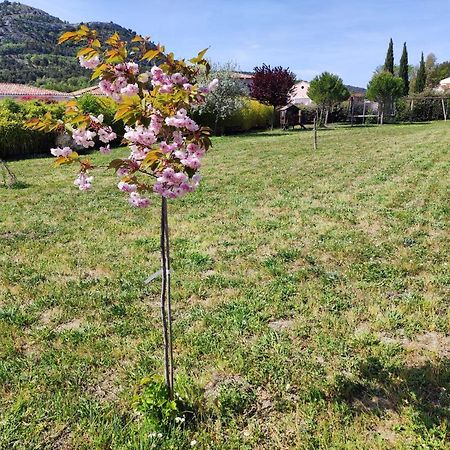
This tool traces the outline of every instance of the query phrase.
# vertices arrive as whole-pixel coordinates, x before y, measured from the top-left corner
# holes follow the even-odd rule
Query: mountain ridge
[[[44,11],[18,2],[2,1],[0,5],[0,82],[19,83],[29,84],[68,92],[90,86],[90,80],[87,71],[79,65],[78,61],[74,54],[74,47],[67,45],[57,46],[57,38],[64,32],[76,29],[81,24],[73,24],[51,15]],[[129,40],[137,33],[112,22],[96,22],[81,22],[96,28],[101,38],[105,38],[117,31],[123,40]]]

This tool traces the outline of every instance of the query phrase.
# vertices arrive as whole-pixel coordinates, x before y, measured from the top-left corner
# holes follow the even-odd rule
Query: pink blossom
[[[174,131],[173,134],[173,138],[175,143],[179,145],[179,146],[183,144],[184,141],[182,132],[180,131]]]
[[[163,93],[172,94],[173,92],[173,84],[171,83],[165,83],[167,84],[162,84],[160,87],[160,92]]]
[[[131,74],[136,75],[139,73],[139,66],[137,63],[131,62],[126,63],[127,69]]]
[[[103,127],[99,129],[97,131],[99,139],[104,143],[108,143],[112,141],[117,138],[117,137],[116,133],[112,131],[112,128],[108,126],[109,127]]]
[[[74,181],[74,185],[78,186],[79,190],[84,191],[91,189],[92,185],[93,177],[91,176],[87,176],[86,172],[80,172],[78,176]]]
[[[66,147],[62,148],[57,147],[50,150],[51,154],[57,157],[64,156],[62,157],[67,157],[72,153],[72,149],[70,147]]]
[[[104,79],[99,82],[99,87],[102,93],[103,93],[106,95],[110,96],[114,93],[114,89],[112,84],[109,80],[105,79]]]
[[[167,117],[165,120],[166,125],[171,126],[178,128],[185,128],[188,130],[193,132],[198,130],[199,126],[192,119],[188,117],[185,109],[180,109],[176,114],[176,115],[171,117]]]
[[[75,141],[77,144],[82,146],[85,148],[93,147],[94,145],[93,139],[96,135],[96,133],[89,130],[77,129],[72,132],[72,136]]]
[[[123,137],[131,143],[141,145],[147,147],[149,147],[155,143],[157,139],[153,131],[147,128],[142,125],[139,125],[133,128],[129,126],[125,127],[126,132]]]
[[[193,87],[193,85],[189,83],[184,83],[183,85],[183,89],[188,92],[191,92]]]
[[[138,192],[131,192],[130,195],[129,199],[129,203],[133,206],[140,208],[145,208],[149,206],[150,205],[150,201],[148,198],[142,197],[141,196]]]
[[[134,161],[141,161],[145,158],[149,151],[149,148],[136,145],[129,145],[129,147],[131,151],[130,156],[129,158]]]
[[[164,74],[163,70],[157,66],[153,66],[151,70],[151,74],[153,79],[155,80],[159,80]]]
[[[171,152],[171,148],[167,143],[166,141],[162,141],[160,144],[160,149],[163,153],[167,154]]]
[[[172,83],[181,85],[187,83],[188,79],[179,73],[176,73],[172,75],[171,78]]]
[[[118,177],[122,177],[128,175],[130,172],[130,168],[128,167],[119,167],[116,173]]]
[[[200,168],[201,164],[200,160],[196,157],[192,155],[190,155],[186,158],[180,160],[181,164],[182,164],[186,167],[193,168],[191,169],[196,169]]]
[[[81,66],[87,69],[94,69],[99,65],[100,61],[99,57],[97,56],[95,56],[89,59],[84,58],[86,57],[81,56],[80,58],[79,56],[79,62]]]
[[[120,190],[124,192],[129,192],[129,193],[137,191],[137,187],[136,185],[127,183],[123,181],[120,181],[118,184],[119,191]]]
[[[128,85],[120,89],[121,94],[125,95],[130,96],[137,94],[139,91],[138,85],[136,84],[128,84]]]
[[[158,135],[160,133],[163,123],[163,121],[161,117],[157,114],[152,114],[150,123],[149,127],[149,131],[151,131],[154,135]]]

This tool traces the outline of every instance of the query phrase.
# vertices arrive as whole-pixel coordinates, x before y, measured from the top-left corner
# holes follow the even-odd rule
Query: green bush
[[[124,132],[124,128],[122,122],[114,122],[114,116],[117,110],[117,105],[111,98],[103,97],[97,97],[89,93],[84,95],[78,99],[78,104],[81,109],[84,113],[88,113],[92,114],[96,116],[103,114],[104,118],[104,124],[111,126],[114,131],[119,136],[123,136]]]
[[[270,127],[271,122],[273,107],[262,104],[255,100],[245,99],[244,102],[244,107],[239,110],[229,117],[223,123],[219,124],[219,128],[226,134],[238,133],[248,131],[254,129],[262,129]],[[193,116],[198,123],[204,126],[208,126],[214,129],[214,117],[208,114],[202,114],[194,113]]]
[[[55,147],[56,134],[39,132],[30,130],[24,127],[24,122],[29,119],[36,117],[41,117],[49,111],[54,118],[62,118],[65,108],[65,103],[50,103],[36,100],[24,101],[18,101],[6,99],[0,102],[0,158],[19,158],[36,154],[49,153],[50,148]],[[96,115],[104,114],[104,123],[112,126],[113,130],[121,137],[124,132],[123,126],[113,122],[116,110],[116,104],[111,99],[94,97],[92,94],[87,94],[78,100],[81,109],[85,112],[90,112]]]
[[[8,105],[5,109],[0,106],[0,158],[18,158],[23,156],[48,150],[53,144],[55,139],[55,135],[29,130],[23,127],[25,118],[23,111],[13,112],[9,109],[11,106],[15,109],[15,105]]]
[[[421,95],[415,95],[412,111],[411,108],[411,100],[402,97],[396,104],[396,115],[395,119],[400,122],[409,122],[407,121],[418,122],[438,120],[443,120],[443,112],[441,99],[437,96],[434,96],[428,92]]]

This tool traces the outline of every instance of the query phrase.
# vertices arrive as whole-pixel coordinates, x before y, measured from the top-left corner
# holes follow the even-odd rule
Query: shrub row
[[[54,143],[55,139],[55,134],[38,132],[26,129],[23,124],[28,118],[43,116],[46,112],[50,112],[56,117],[61,117],[63,112],[64,106],[60,104],[48,104],[36,101],[18,102],[7,99],[0,103],[0,158],[18,158],[36,153],[43,153],[48,151]]]
[[[406,121],[418,122],[438,120],[442,120],[444,117],[442,105],[442,101],[438,96],[433,96],[428,93],[414,98],[412,109],[411,106],[411,100],[403,98],[399,100],[396,105],[396,113],[395,120],[401,122],[408,122]],[[447,101],[444,99],[444,107],[447,107]],[[448,101],[450,107],[450,98]]]
[[[273,107],[262,104],[255,100],[245,98],[243,101],[243,107],[228,118],[218,124],[218,134],[230,134],[248,131],[254,129],[263,129],[270,126],[272,118]],[[197,122],[214,130],[215,124],[215,120],[213,116],[209,114],[199,114],[194,112],[193,117]]]
[[[61,118],[65,107],[64,103],[50,103],[36,100],[28,101],[16,101],[7,99],[0,102],[0,158],[19,158],[37,154],[49,153],[50,148],[55,147],[56,133],[45,133],[30,130],[24,127],[24,122],[28,119],[35,117],[42,117],[45,113],[50,112],[53,117]],[[96,97],[90,94],[87,94],[79,99],[79,105],[84,112],[90,112],[96,115],[104,114],[104,123],[110,125],[119,136],[123,134],[123,128],[120,124],[112,122],[116,109],[115,103],[111,100]]]
[[[49,153],[50,148],[55,146],[56,137],[55,133],[45,133],[28,130],[23,126],[26,120],[33,117],[41,117],[49,111],[55,118],[61,118],[65,107],[63,103],[48,103],[36,100],[26,101],[16,101],[8,99],[0,102],[0,158],[20,158],[35,154]],[[245,99],[243,107],[224,122],[221,126],[222,132],[229,133],[243,132],[253,129],[262,129],[270,126],[273,108],[253,100]],[[123,125],[112,122],[116,111],[116,104],[109,99],[95,97],[91,94],[87,94],[79,99],[79,105],[84,112],[89,112],[97,116],[100,114],[104,114],[104,123],[112,126],[113,130],[120,136],[124,134]],[[207,115],[198,116],[194,117],[203,125],[214,127],[214,118]]]

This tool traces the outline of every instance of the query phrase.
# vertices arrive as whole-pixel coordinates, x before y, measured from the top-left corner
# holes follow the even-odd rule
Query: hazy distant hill
[[[0,82],[11,82],[32,84],[65,91],[71,91],[83,87],[89,86],[88,72],[79,66],[78,62],[74,55],[74,48],[67,46],[57,46],[56,42],[59,35],[65,31],[74,29],[80,24],[70,24],[41,10],[15,2],[4,1],[0,3]],[[101,36],[106,37],[117,31],[123,39],[130,39],[137,33],[113,23],[94,22],[86,24],[98,30]]]

